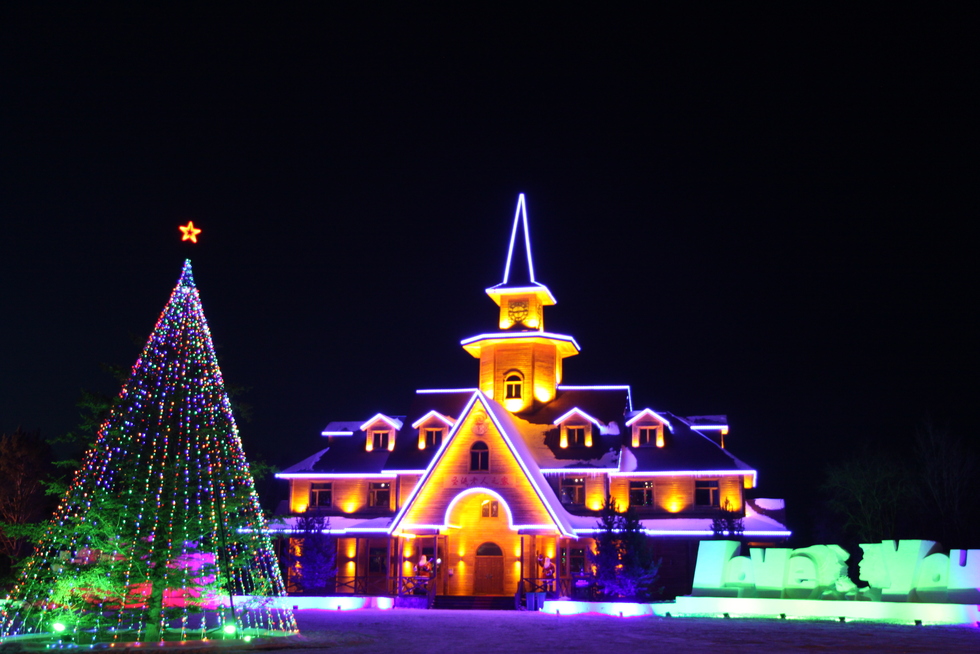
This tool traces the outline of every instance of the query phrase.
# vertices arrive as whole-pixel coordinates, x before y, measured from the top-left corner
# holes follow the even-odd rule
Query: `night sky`
[[[0,218],[4,284],[0,288],[0,433],[22,426],[52,436],[76,427],[79,390],[118,391],[99,363],[132,366],[178,278],[184,257],[190,257],[227,382],[244,387],[255,418],[241,426],[247,450],[285,467],[313,453],[326,422],[406,411],[415,388],[475,387],[479,366],[459,345],[460,339],[495,328],[497,309],[483,289],[500,282],[517,193],[526,192],[537,276],[560,302],[545,313],[548,330],[574,335],[583,352],[566,363],[565,384],[632,384],[634,404],[686,415],[728,414],[730,451],[760,469],[760,496],[789,497],[791,527],[806,530],[808,501],[826,464],[863,445],[905,447],[922,419],[944,423],[973,440],[980,388],[977,305],[977,39],[967,14],[722,12],[708,9],[664,15],[584,8],[507,13],[482,4],[480,11],[274,9],[251,3],[214,13],[134,4],[101,12],[13,2],[0,9]],[[196,245],[180,241],[178,226],[192,219],[203,231]]]

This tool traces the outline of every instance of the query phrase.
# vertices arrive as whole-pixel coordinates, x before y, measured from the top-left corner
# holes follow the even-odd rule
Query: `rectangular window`
[[[471,449],[470,453],[471,457],[470,468],[471,471],[489,471],[489,448],[483,443],[481,442],[474,445]]]
[[[387,547],[371,547],[369,550],[369,573],[382,574],[386,573],[387,557]]]
[[[658,429],[655,427],[644,427],[638,429],[638,445],[645,445],[655,441]]]
[[[569,553],[569,572],[574,575],[581,575],[586,573],[586,550],[583,548],[570,548]]]
[[[326,482],[315,482],[311,484],[309,507],[313,508],[318,507],[332,507],[332,483]]]
[[[443,429],[430,429],[425,429],[425,444],[427,448],[432,447],[437,447],[441,442]]]
[[[585,482],[584,478],[572,478],[570,477],[561,479],[560,493],[561,503],[571,505],[585,505]]]
[[[376,431],[372,432],[373,438],[373,450],[383,450],[388,449],[389,439],[389,431],[385,430],[386,431]]]
[[[497,500],[483,500],[481,508],[481,516],[487,518],[494,518],[498,517],[499,511],[499,504]]]
[[[568,427],[567,432],[568,444],[571,446],[581,446],[585,445],[585,427],[577,426],[579,427]]]
[[[368,505],[372,507],[380,507],[389,508],[390,504],[390,482],[370,482],[370,488]]]
[[[646,481],[629,481],[629,493],[630,505],[638,507],[644,506],[654,506],[654,482],[650,480]]]
[[[719,507],[719,480],[695,480],[695,505],[702,506]]]

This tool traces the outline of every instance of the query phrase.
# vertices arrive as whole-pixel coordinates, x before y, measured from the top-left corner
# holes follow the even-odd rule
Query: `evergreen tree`
[[[328,517],[309,514],[305,514],[296,519],[296,533],[288,540],[288,550],[287,561],[289,569],[290,592],[313,595],[329,595],[335,593],[336,569],[336,539],[329,535],[330,523]]]
[[[644,533],[635,507],[629,506],[625,512],[618,512],[615,500],[608,495],[597,525],[596,550],[588,554],[595,569],[594,582],[601,593],[610,598],[649,599],[657,592],[654,585],[659,575],[660,560],[655,560]]]
[[[0,636],[60,632],[80,642],[206,638],[208,630],[230,625],[248,634],[294,633],[296,628],[292,613],[266,602],[236,603],[235,596],[277,596],[285,593],[236,426],[188,260],[174,291],[131,374],[63,498],[0,615]]]

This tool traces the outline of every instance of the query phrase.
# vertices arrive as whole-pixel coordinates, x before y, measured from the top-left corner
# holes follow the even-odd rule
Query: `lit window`
[[[522,389],[523,381],[520,375],[516,373],[511,373],[505,379],[505,399],[522,399]]]
[[[499,504],[497,500],[483,500],[481,507],[481,516],[487,518],[496,518],[499,514]]]
[[[489,471],[489,449],[485,442],[477,441],[471,448],[470,453],[471,457],[470,462],[470,471]]]
[[[372,507],[377,507],[390,508],[390,482],[371,482],[369,492],[368,505]]]
[[[653,425],[635,426],[634,430],[633,447],[651,444],[655,444],[658,449],[664,447],[664,428],[662,424]]]
[[[585,482],[584,478],[578,477],[567,477],[561,479],[560,490],[561,501],[563,504],[576,505],[585,505]]]
[[[719,507],[719,480],[695,480],[695,505],[700,506]]]
[[[377,430],[372,432],[372,442],[374,450],[384,450],[389,448],[389,440],[390,430]]]
[[[322,507],[332,507],[332,483],[326,482],[315,482],[311,484],[309,508]]]
[[[629,481],[629,500],[631,506],[654,506],[654,482],[649,481]]]

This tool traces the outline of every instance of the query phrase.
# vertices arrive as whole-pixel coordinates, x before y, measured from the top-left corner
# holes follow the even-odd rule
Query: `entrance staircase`
[[[513,596],[460,596],[436,595],[433,608],[438,609],[463,610],[515,610],[515,600]]]

